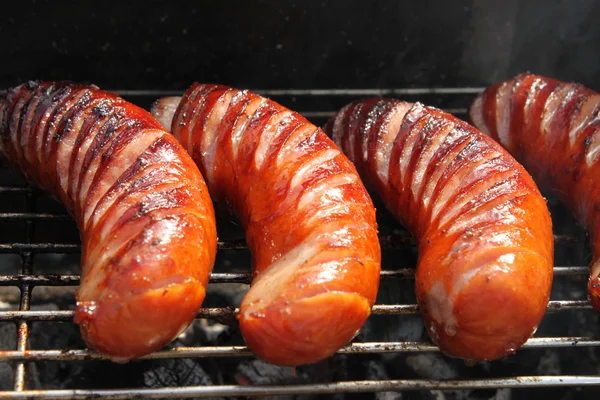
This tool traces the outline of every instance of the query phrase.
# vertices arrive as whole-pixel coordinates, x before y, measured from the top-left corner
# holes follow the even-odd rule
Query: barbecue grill
[[[365,398],[366,393],[377,398],[420,398],[495,399],[535,397],[576,399],[597,398],[600,393],[600,320],[585,297],[585,286],[591,254],[586,235],[550,193],[546,193],[553,218],[556,250],[553,291],[546,315],[536,334],[515,354],[502,360],[474,364],[445,357],[423,332],[413,290],[416,249],[412,237],[378,204],[378,217],[383,256],[382,287],[371,317],[354,341],[318,365],[291,369],[260,364],[242,342],[235,321],[236,307],[250,276],[249,253],[239,226],[222,218],[218,223],[220,240],[216,265],[210,281],[207,298],[193,326],[167,348],[126,365],[115,365],[85,347],[73,322],[74,290],[79,283],[78,267],[80,247],[75,224],[56,201],[31,186],[0,159],[0,372],[1,398],[75,399],[92,398],[209,398],[283,396],[280,398]],[[350,100],[371,96],[395,97],[434,105],[466,120],[468,106],[485,83],[532,66],[561,79],[579,80],[598,90],[599,66],[540,65],[548,61],[518,59],[515,65],[491,68],[491,51],[482,48],[481,64],[470,60],[477,43],[455,64],[435,41],[444,34],[423,32],[417,45],[430,45],[439,55],[421,54],[427,62],[448,60],[448,67],[422,67],[410,45],[402,56],[407,65],[395,78],[388,75],[399,66],[368,67],[376,54],[357,61],[355,80],[345,71],[336,79],[336,68],[346,71],[352,59],[322,53],[316,44],[319,35],[308,32],[296,45],[308,47],[304,55],[285,53],[294,42],[294,34],[277,24],[281,20],[307,28],[327,23],[326,32],[339,32],[331,46],[368,46],[369,39],[359,39],[360,32],[339,33],[349,24],[333,20],[332,14],[359,15],[371,11],[367,19],[383,18],[372,41],[395,32],[386,16],[393,8],[400,19],[399,6],[383,2],[379,10],[363,5],[352,11],[335,4],[306,5],[303,10],[293,4],[260,3],[260,9],[229,10],[226,4],[211,4],[190,13],[162,3],[142,9],[135,29],[143,27],[152,43],[145,46],[146,39],[136,35],[121,49],[118,44],[137,6],[122,4],[95,10],[87,18],[85,7],[57,12],[55,3],[23,3],[20,11],[0,17],[0,31],[18,33],[13,44],[0,47],[15,63],[0,66],[0,89],[31,78],[91,81],[147,109],[159,96],[180,95],[193,80],[210,80],[251,89],[297,111],[319,126]],[[518,2],[505,2],[504,6],[478,6],[468,1],[450,8],[424,1],[402,17],[407,26],[396,39],[409,38],[432,21],[441,21],[445,11],[468,22],[485,15],[491,27],[500,30],[498,21],[520,21],[510,15],[533,14],[534,5],[519,7]],[[183,64],[188,51],[200,58],[199,49],[188,45],[216,27],[220,21],[233,32],[219,44],[204,40],[208,59],[222,61],[223,73],[201,60],[190,70]],[[235,25],[246,18],[263,18],[263,25],[271,21],[276,27],[259,28],[241,41],[233,38],[245,30]],[[579,12],[566,16],[574,32],[585,22],[594,2],[578,2]],[[107,66],[102,71],[89,60],[90,53],[74,41],[78,31],[88,32],[86,45],[101,53],[95,60]],[[558,59],[567,54],[571,29],[559,38],[565,46],[541,44]],[[275,65],[243,50],[247,43],[267,47]],[[541,33],[572,3],[547,8],[551,21],[538,25]],[[246,57],[247,65],[258,64],[247,79],[239,78],[235,63]],[[302,72],[303,57],[319,60],[325,72]],[[107,39],[85,25],[99,19],[106,19]],[[201,18],[208,25],[192,38],[195,18]],[[28,60],[58,59],[41,67],[28,66]],[[182,19],[174,35],[164,22]],[[375,45],[372,51],[389,61],[388,54]],[[172,45],[174,61],[155,61],[168,55]],[[581,34],[592,42],[600,31]],[[463,30],[455,47],[466,46]],[[293,77],[281,77],[286,68],[294,69]],[[37,23],[48,37],[32,32]],[[269,38],[269,29],[284,31]],[[135,78],[146,67],[144,78]],[[467,72],[458,72],[466,62]],[[498,39],[501,50],[508,48]],[[305,16],[315,15],[315,23]],[[232,59],[222,59],[230,51]]]

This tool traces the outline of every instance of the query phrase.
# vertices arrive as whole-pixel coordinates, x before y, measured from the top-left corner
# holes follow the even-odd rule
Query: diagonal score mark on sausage
[[[216,204],[225,204],[240,218],[253,259],[253,282],[240,307],[239,320],[242,333],[249,347],[262,359],[281,365],[299,365],[317,362],[331,355],[355,336],[370,314],[379,287],[380,252],[374,206],[353,165],[323,132],[300,115],[251,92],[218,85],[195,85],[189,88],[183,98],[164,98],[156,101],[152,109],[155,116],[184,144],[206,177],[208,186]],[[210,119],[218,114],[220,121]]]
[[[435,108],[391,99],[370,98],[347,104],[326,125],[325,130],[356,165],[363,179],[383,201],[387,207],[415,236],[419,244],[419,256],[415,282],[418,301],[431,337],[446,354],[467,359],[484,360],[497,359],[515,351],[531,336],[544,315],[549,298],[553,271],[553,240],[550,216],[545,202],[530,176],[500,145],[464,122]],[[502,116],[502,129],[509,122]],[[502,137],[508,140],[503,130]]]
[[[174,338],[191,323],[201,305],[216,253],[216,229],[213,207],[203,178],[188,154],[178,143],[148,112],[96,87],[65,82],[29,82],[0,95],[0,153],[31,181],[59,198],[77,222],[82,240],[82,279],[76,295],[78,304],[75,318],[88,345],[119,362],[143,356],[159,349]]]

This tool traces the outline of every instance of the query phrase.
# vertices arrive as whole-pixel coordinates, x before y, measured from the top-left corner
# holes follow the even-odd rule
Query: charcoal
[[[60,310],[73,309],[76,303],[75,296],[76,287],[68,286],[38,286],[33,288],[32,300],[31,301],[32,307],[41,307],[38,309],[45,309],[49,303],[56,305]]]
[[[356,342],[371,342],[369,341],[382,342],[415,341],[424,340],[425,331],[422,317],[415,315],[401,315],[399,316],[374,316],[369,319],[355,339]],[[385,356],[397,357],[398,353],[390,353]]]
[[[16,348],[17,338],[17,331],[15,323],[2,323],[0,326],[0,350],[13,350]]]
[[[245,344],[239,326],[236,322],[231,325],[221,323],[212,319],[196,319],[190,326],[178,339],[185,346],[199,346],[203,345],[214,346],[244,346]],[[219,361],[226,361],[228,358]]]
[[[212,320],[203,319],[198,321],[198,324],[195,325],[195,329],[201,331],[203,338],[205,342],[213,343],[217,341],[221,335],[223,335],[226,330],[229,330],[229,326],[220,323]]]
[[[30,323],[30,333],[28,343],[28,347],[32,349],[42,350],[47,349],[76,349],[85,348],[85,343],[81,337],[79,326],[69,322],[58,322],[37,321]],[[30,308],[36,311],[57,311],[61,309],[59,306],[53,303],[47,303],[43,305],[35,305]]]
[[[14,350],[16,347],[16,342],[17,332],[16,325],[12,323],[2,323],[0,326],[0,350]],[[13,386],[14,374],[14,370],[13,363],[4,361],[0,363],[0,390],[11,390]]]
[[[421,315],[372,315],[367,321],[357,336],[354,340],[356,342],[383,342],[416,341],[428,340],[428,338]],[[377,299],[377,304],[411,304],[415,302],[414,282],[410,281],[382,280]],[[387,353],[379,355],[378,358],[385,361],[396,362],[402,353],[394,352],[396,353]]]
[[[511,393],[510,389],[488,389],[484,390],[476,390],[454,391],[428,390],[417,392],[412,392],[406,397],[410,399],[429,400],[510,400]]]
[[[248,289],[248,285],[240,283],[223,283],[216,285],[208,285],[205,303],[203,303],[203,307],[225,307],[232,306],[236,307],[240,305],[243,297]]]
[[[497,390],[495,396],[490,400],[510,400],[512,392],[511,389],[505,388],[503,389],[499,389]]]
[[[41,378],[42,375],[39,370],[38,363],[32,362],[26,362],[25,386],[26,389],[42,389],[46,387]]]
[[[358,359],[347,354],[339,354],[330,359],[328,365],[330,378],[328,379],[339,381],[343,381],[361,379],[365,378],[361,375],[356,375],[356,371],[362,371],[363,365],[359,363]]]
[[[224,318],[219,320],[207,319],[195,320],[192,326],[190,339],[186,345],[197,345],[200,343],[208,345],[244,345],[243,339],[239,330],[239,326],[235,318]],[[203,306],[207,308],[211,307],[218,308],[234,306],[239,306],[244,295],[248,289],[248,285],[237,283],[226,283],[228,284],[209,285],[207,289],[207,294]]]
[[[304,383],[308,380],[306,375],[296,369],[289,367],[282,367],[267,363],[261,360],[253,360],[251,361],[242,363],[239,366],[236,373],[237,379],[240,384],[255,385],[266,385],[285,384]]]
[[[181,346],[215,345],[214,344],[217,338],[215,336],[217,332],[222,333],[221,325],[217,323],[211,324],[209,320],[201,319],[193,321],[177,338],[175,343],[177,343]],[[223,326],[225,330],[228,327]]]
[[[90,360],[82,363],[80,373],[67,376],[60,386],[65,389],[120,389],[136,387],[142,387],[144,384],[144,372],[147,368],[148,362],[138,362],[134,361],[124,364],[117,364],[109,361],[99,360]]]
[[[553,351],[549,350],[545,350],[540,358],[539,364],[536,369],[536,374],[543,375],[557,375],[561,373],[560,359],[557,353]]]
[[[236,371],[235,378],[238,384],[245,385],[290,385],[314,383],[311,377],[311,373],[316,367],[309,367],[307,372],[301,368],[284,367],[278,366],[259,360],[253,360],[240,364]],[[280,396],[256,397],[259,399],[265,398],[283,400],[307,400],[314,399],[315,395],[284,395]]]
[[[459,371],[449,362],[447,358],[439,354],[422,353],[424,354],[413,355],[406,357],[406,363],[418,376],[429,379],[455,379],[459,377]]]
[[[19,289],[15,287],[0,287],[0,311],[18,310],[20,301],[21,293]]]
[[[469,396],[463,392],[455,391],[428,390],[427,390],[422,390],[424,391],[410,392],[406,393],[405,397],[410,400],[416,399],[421,400],[454,400],[467,399],[472,400]]]
[[[13,386],[14,378],[14,367],[10,362],[4,361],[0,363],[0,390],[3,391],[11,390]]]
[[[478,389],[477,390],[473,390],[469,393],[468,400],[510,400],[512,396],[512,392],[511,389]]]
[[[143,374],[144,386],[153,388],[179,386],[193,386],[212,385],[213,383],[211,378],[203,369],[198,362],[192,359],[170,359],[154,361]]]
[[[37,254],[35,257],[33,267],[35,273],[40,274],[78,274],[81,272],[80,261],[81,256],[79,253],[69,254],[57,254],[49,253],[47,254]],[[59,238],[55,238],[52,241],[60,242]],[[63,242],[71,242],[67,241],[63,240]]]
[[[37,321],[30,324],[30,333],[28,343],[28,348],[38,350],[63,349],[76,349],[85,348],[85,344],[81,337],[79,328],[76,324],[61,322],[49,322]],[[63,361],[44,361],[35,363],[35,368],[28,367],[28,373],[31,377],[34,388],[39,389],[43,388],[58,389],[63,388],[63,382],[68,381],[69,377],[80,374],[84,363]],[[55,311],[61,308],[53,303],[46,303],[46,304],[32,306],[32,309],[37,310]]]
[[[419,378],[430,379],[457,379],[461,376],[461,372],[457,366],[456,360],[450,359],[440,354],[428,353],[407,356],[405,361],[407,365]],[[435,391],[426,391],[421,393],[423,399],[431,399],[458,400],[469,399],[469,391],[447,391],[443,392]]]
[[[420,399],[429,400],[471,400],[472,398],[469,391],[449,391],[432,390],[428,391],[420,392],[421,396]]]
[[[444,392],[437,390],[430,390],[424,398],[434,400],[446,400],[446,398]]]
[[[65,388],[123,388],[142,387],[155,388],[181,386],[204,386],[213,384],[213,379],[207,372],[202,363],[207,361],[200,359],[184,359],[135,360],[124,364],[118,364],[108,361],[92,360],[77,364],[81,365],[81,371],[66,378],[61,386]],[[174,347],[183,346],[183,341],[179,338],[166,347]]]
[[[390,379],[389,375],[381,363],[374,361],[370,361],[366,363],[366,375],[367,379],[372,380],[388,380]],[[399,400],[403,398],[400,392],[379,392],[374,395],[375,400]]]
[[[598,336],[598,331],[597,327],[600,326],[600,313],[593,310],[587,310],[585,311],[573,311],[570,315],[569,324],[567,328],[569,335]],[[563,316],[569,315],[567,312]]]
[[[13,254],[0,254],[0,274],[10,274],[19,273],[22,265],[22,259],[19,255]],[[7,288],[3,287],[0,290],[3,291]],[[1,232],[3,228],[0,228]]]

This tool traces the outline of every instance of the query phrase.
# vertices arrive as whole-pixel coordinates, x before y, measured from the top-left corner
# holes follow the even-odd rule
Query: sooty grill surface
[[[98,354],[85,348],[77,326],[72,323],[75,290],[79,282],[79,239],[76,227],[61,205],[49,196],[27,185],[21,176],[0,161],[0,398],[200,398],[217,398],[276,395],[280,398],[386,399],[518,399],[537,396],[549,399],[596,399],[600,394],[600,320],[585,298],[587,267],[591,254],[586,236],[563,207],[549,196],[555,232],[555,281],[548,311],[534,338],[515,354],[499,361],[471,364],[444,356],[429,341],[416,305],[413,284],[417,253],[413,239],[380,205],[378,212],[383,259],[381,287],[373,314],[354,341],[331,358],[314,365],[294,369],[278,367],[257,360],[245,346],[235,320],[236,309],[247,288],[250,269],[250,255],[244,243],[243,231],[234,223],[221,218],[218,224],[220,242],[217,259],[205,302],[192,326],[166,348],[141,360],[120,365],[105,360]],[[367,96],[395,97],[437,106],[466,120],[466,109],[480,88],[410,89],[256,90],[305,115],[314,124],[321,125],[347,102]],[[178,95],[183,92],[115,90],[128,100],[147,108],[160,95]]]

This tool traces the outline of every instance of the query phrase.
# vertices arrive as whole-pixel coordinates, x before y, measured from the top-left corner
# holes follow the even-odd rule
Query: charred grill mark
[[[85,151],[89,150],[91,144],[98,133],[99,130],[103,125],[114,113],[115,109],[111,100],[98,98],[99,103],[94,106],[92,110],[96,110],[100,106],[104,111],[100,113],[92,111],[91,115],[88,116],[83,123],[73,146],[74,151],[72,153],[69,164],[69,171],[68,176],[71,183],[69,192],[69,196],[75,200],[76,204],[76,209],[80,212],[79,208],[80,204],[79,198],[79,194],[81,171],[85,156]],[[83,148],[85,143],[87,147]]]

